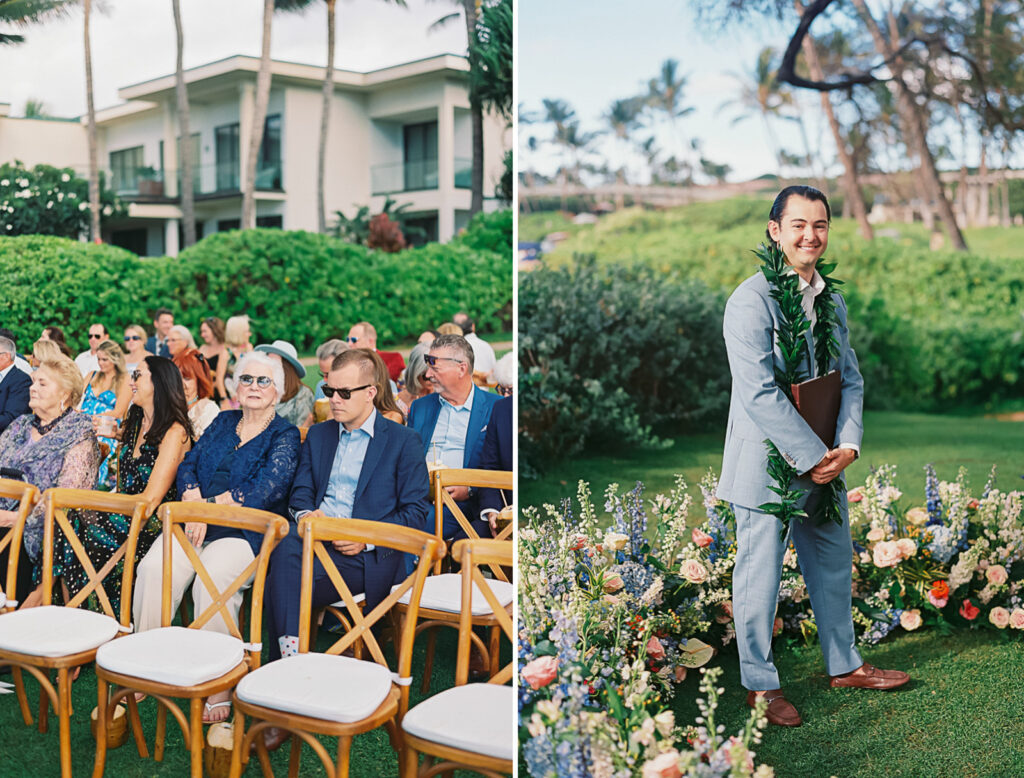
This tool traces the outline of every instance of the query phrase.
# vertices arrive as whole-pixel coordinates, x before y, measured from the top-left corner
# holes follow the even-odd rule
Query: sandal
[[[212,703],[204,702],[204,714],[201,721],[205,724],[210,724],[219,723],[228,719],[230,715],[230,708],[232,703],[229,699],[224,701]],[[221,718],[214,719],[209,716],[216,708],[228,707],[228,714]]]

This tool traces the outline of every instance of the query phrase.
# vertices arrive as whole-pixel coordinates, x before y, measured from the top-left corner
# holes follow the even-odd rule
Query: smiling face
[[[209,345],[213,343],[214,339],[213,333],[209,326],[206,322],[202,322],[199,331],[202,339],[205,344]]]
[[[828,244],[829,221],[825,204],[820,201],[807,199],[798,195],[792,195],[787,199],[780,222],[770,221],[768,227],[771,238],[779,244],[787,260],[805,280],[809,280],[813,273],[818,259],[824,254]]]
[[[115,367],[113,362],[108,354],[101,350],[97,351],[97,360],[100,371],[109,376],[113,376],[115,372]]]
[[[133,402],[141,407],[148,407],[152,405],[154,390],[151,374],[147,363],[143,360],[137,365],[136,369],[131,376],[130,387],[133,394]]]
[[[154,320],[154,326],[158,334],[165,339],[170,329],[174,324],[174,318],[172,314],[162,314]]]
[[[184,338],[177,331],[171,331],[166,337],[166,342],[170,355],[172,359],[184,350],[188,345]]]

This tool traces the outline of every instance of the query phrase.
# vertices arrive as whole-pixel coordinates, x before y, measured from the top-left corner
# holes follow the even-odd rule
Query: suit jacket
[[[166,341],[158,350],[156,335],[152,335],[145,341],[145,349],[156,356],[169,358],[170,356],[169,348],[166,344]]]
[[[16,366],[12,366],[6,375],[0,383],[0,433],[2,433],[15,418],[29,412],[29,389],[32,382],[30,377]]]
[[[425,531],[429,509],[429,480],[424,456],[420,452],[420,440],[414,431],[384,418],[378,413],[374,426],[374,435],[368,445],[357,485],[353,507],[353,518],[386,522]],[[340,436],[340,424],[333,419],[311,426],[300,451],[299,462],[289,501],[290,514],[318,509],[325,496]],[[365,592],[368,609],[373,607],[389,594],[404,555],[381,545],[364,554],[365,574]]]
[[[484,442],[481,459],[481,468],[490,470],[509,471],[513,470],[513,411],[514,397],[502,397],[493,407]],[[487,488],[480,490],[479,501],[480,511],[490,508],[500,511],[505,505],[512,502],[512,494],[505,491],[505,499],[501,498],[503,490]]]
[[[784,366],[775,336],[779,321],[778,304],[770,298],[768,280],[759,272],[742,283],[730,297],[726,307],[723,328],[732,378],[732,389],[722,468],[717,497],[751,509],[779,499],[768,487],[775,483],[767,476],[767,449],[764,440],[771,440],[800,476],[794,485],[805,490],[813,485],[807,473],[824,457],[828,449],[811,429],[776,383],[775,370]],[[862,437],[863,383],[856,356],[849,343],[846,306],[837,293],[839,356],[829,368],[841,371],[842,393],[834,447],[844,443],[860,446]],[[814,353],[812,339],[808,331],[809,355]],[[807,364],[807,377],[813,376]]]

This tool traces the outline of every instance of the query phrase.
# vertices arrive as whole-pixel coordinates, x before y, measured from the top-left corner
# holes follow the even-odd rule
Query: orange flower
[[[932,582],[931,594],[938,599],[948,598],[949,594],[949,589],[947,581],[943,580]]]

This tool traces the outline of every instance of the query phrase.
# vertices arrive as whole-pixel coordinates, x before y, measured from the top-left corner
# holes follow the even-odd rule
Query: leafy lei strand
[[[782,365],[774,367],[777,386],[793,401],[791,386],[807,379],[805,367],[809,355],[805,335],[812,326],[803,309],[798,275],[786,261],[782,250],[774,244],[767,246],[763,243],[753,252],[762,262],[760,269],[769,284],[770,295],[777,303],[780,313],[776,339],[782,358]],[[824,288],[814,301],[816,321],[811,334],[815,345],[815,359],[818,375],[825,375],[839,355],[839,343],[836,333],[838,322],[837,306],[833,296],[842,282],[829,276],[837,263],[819,263],[817,270],[824,283]],[[792,519],[804,520],[806,512],[797,505],[807,491],[793,488],[792,484],[798,474],[794,466],[790,465],[771,441],[765,440],[768,451],[767,473],[775,485],[768,488],[780,497],[779,502],[761,504],[760,510],[773,515],[781,522],[783,538]],[[837,477],[826,486],[821,522],[832,521],[841,523],[840,504],[843,488],[843,480]]]

